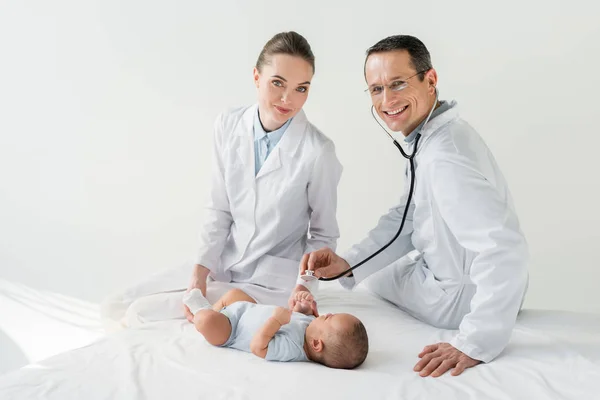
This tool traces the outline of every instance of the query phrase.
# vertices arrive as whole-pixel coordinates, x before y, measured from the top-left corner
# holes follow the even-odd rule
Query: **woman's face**
[[[258,92],[258,98],[260,118],[263,127],[268,131],[276,130],[297,114],[302,108],[307,99],[311,81],[313,76],[313,69],[310,63],[299,57],[285,54],[277,54],[270,57],[262,67],[261,72],[254,68],[254,79]]]

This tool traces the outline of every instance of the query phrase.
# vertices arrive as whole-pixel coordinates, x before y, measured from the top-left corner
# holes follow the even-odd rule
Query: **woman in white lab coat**
[[[209,274],[215,281],[240,283],[245,290],[258,301],[284,305],[296,281],[300,259],[305,253],[327,246],[335,246],[339,233],[336,217],[337,189],[342,169],[336,156],[333,143],[308,121],[302,109],[307,99],[314,71],[314,57],[306,40],[295,32],[279,33],[264,46],[254,69],[254,80],[258,93],[258,105],[231,110],[221,115],[215,123],[214,155],[216,162],[212,180],[211,197],[201,234],[201,243],[190,286],[205,291]],[[261,166],[266,152],[268,155]]]
[[[225,291],[233,287],[241,288],[259,303],[286,305],[288,297],[297,282],[299,262],[304,254],[325,247],[335,248],[339,233],[336,217],[337,190],[342,168],[336,156],[333,142],[309,122],[302,108],[307,100],[314,71],[314,56],[306,39],[294,31],[276,34],[265,46],[258,57],[253,73],[258,95],[258,103],[249,107],[231,109],[221,114],[214,124],[213,169],[209,200],[201,229],[199,246],[194,265],[156,275],[119,296],[120,309],[126,313],[125,323],[129,325],[186,315],[190,320],[191,314],[181,301],[185,283],[182,272],[192,277],[187,290],[198,288],[213,302]],[[109,310],[113,320],[116,313]]]

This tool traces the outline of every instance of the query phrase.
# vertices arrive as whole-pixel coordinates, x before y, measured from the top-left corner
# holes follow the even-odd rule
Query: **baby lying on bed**
[[[229,347],[248,352],[271,361],[314,361],[333,368],[353,369],[363,363],[368,353],[368,336],[364,326],[360,320],[349,314],[330,314],[319,316],[313,296],[308,292],[299,292],[296,296],[293,310],[269,305],[259,305],[242,290],[234,289],[228,292],[212,307],[199,289],[195,289],[184,295],[184,302],[194,315],[194,323],[196,328],[211,345]]]

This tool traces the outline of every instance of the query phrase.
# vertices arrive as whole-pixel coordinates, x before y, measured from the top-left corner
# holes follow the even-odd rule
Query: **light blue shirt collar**
[[[287,128],[290,124],[293,118],[289,119],[284,125],[274,131],[268,132],[265,131],[261,123],[259,115],[258,109],[254,119],[254,140],[259,141],[267,136],[273,148],[277,144],[285,132]]]
[[[288,120],[283,126],[271,132],[266,133],[261,123],[258,108],[254,120],[254,125],[253,129],[254,133],[255,175],[257,175],[272,151],[277,145],[281,139],[291,122],[293,118]]]

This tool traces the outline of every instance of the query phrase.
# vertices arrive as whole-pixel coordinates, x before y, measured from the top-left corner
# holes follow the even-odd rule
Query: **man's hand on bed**
[[[456,376],[461,374],[465,369],[470,368],[480,363],[481,361],[473,359],[454,347],[448,343],[439,343],[431,345],[425,347],[422,352],[418,355],[421,360],[414,366],[414,371],[420,372],[420,376],[425,377],[430,375],[433,377],[439,377],[452,368],[451,375]]]
[[[210,271],[205,267],[200,264],[195,265],[193,274],[189,285],[187,291],[188,292],[196,288],[200,289],[203,295],[206,296],[206,282],[208,275]],[[194,317],[189,308],[184,304],[183,305],[184,313],[187,320],[191,323],[193,323],[193,319]]]

